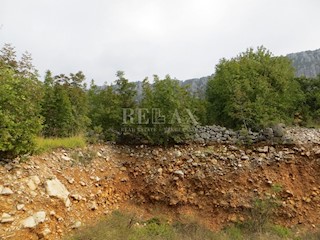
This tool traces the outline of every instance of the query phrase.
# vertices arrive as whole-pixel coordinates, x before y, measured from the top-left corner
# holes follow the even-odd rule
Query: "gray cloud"
[[[268,0],[255,1],[251,0],[227,0],[223,1],[209,0],[116,0],[93,0],[89,1],[63,0],[3,0],[0,10],[0,45],[11,42],[19,52],[27,50],[32,53],[35,64],[42,74],[48,69],[56,73],[68,73],[82,70],[86,75],[88,79],[94,78],[99,85],[105,82],[111,83],[115,78],[116,70],[124,70],[130,80],[141,80],[146,76],[157,74],[161,76],[168,74],[179,79],[185,79],[213,74],[216,63],[223,57],[233,57],[247,48],[263,45],[277,55],[306,50],[319,48],[320,33],[317,29],[320,18],[318,11],[320,4],[317,0]]]

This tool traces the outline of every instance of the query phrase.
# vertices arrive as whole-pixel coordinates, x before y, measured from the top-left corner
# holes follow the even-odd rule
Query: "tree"
[[[222,59],[216,67],[216,74],[209,80],[206,94],[208,102],[208,119],[210,123],[215,123],[234,128],[238,128],[242,127],[255,129],[256,130],[278,122],[284,122],[289,123],[293,118],[296,108],[297,103],[302,100],[302,94],[297,83],[294,79],[294,70],[289,60],[285,57],[275,57],[268,50],[263,47],[258,47],[256,51],[250,49],[236,57],[229,60]]]
[[[121,123],[122,119],[120,108],[119,100],[112,86],[105,85],[104,87],[100,88],[95,85],[93,81],[92,82],[90,88],[88,92],[89,108],[89,117],[91,121],[91,126],[90,124],[91,129],[103,128],[102,129],[105,140],[116,140],[119,135],[119,123]]]
[[[162,81],[155,74],[154,78],[154,82],[152,86],[149,83],[147,79],[144,80],[143,85],[143,98],[141,104],[141,108],[144,109],[145,117],[146,121],[139,126],[141,129],[140,134],[147,139],[150,143],[159,144],[177,143],[187,139],[192,132],[194,126],[197,122],[192,107],[192,99],[187,86],[185,87],[180,86],[179,81],[172,79],[168,74]]]
[[[0,56],[0,158],[12,158],[18,155],[34,151],[34,138],[39,132],[41,128],[42,119],[40,115],[40,108],[39,101],[41,97],[41,87],[38,80],[23,74],[18,71],[18,62],[12,48],[7,45],[1,51],[3,55]]]
[[[317,78],[312,78],[300,77],[295,80],[297,80],[304,95],[304,100],[300,106],[299,111],[300,109],[300,116],[296,116],[302,123],[300,121],[300,124],[314,125],[319,125],[320,123],[320,76],[319,74]]]
[[[57,137],[61,137],[72,136],[84,133],[89,122],[88,113],[88,104],[86,91],[84,82],[85,78],[84,74],[80,71],[75,74],[71,74],[68,76],[64,74],[60,74],[53,77],[51,72],[47,70],[44,83],[44,97],[42,101],[42,114],[45,120],[43,134],[48,137],[52,136]]]

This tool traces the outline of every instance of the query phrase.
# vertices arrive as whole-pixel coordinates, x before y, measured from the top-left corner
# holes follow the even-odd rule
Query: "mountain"
[[[207,83],[209,79],[210,76],[206,76],[208,77],[195,78],[183,81],[181,81],[181,85],[184,86],[188,85],[190,90],[193,94],[198,94],[198,96],[204,96],[206,89]]]
[[[287,57],[291,60],[293,65],[296,70],[296,76],[300,77],[301,76],[305,76],[309,78],[311,78],[315,77],[320,74],[320,49],[316,49],[318,50],[310,51],[306,51],[295,53],[288,54]]]

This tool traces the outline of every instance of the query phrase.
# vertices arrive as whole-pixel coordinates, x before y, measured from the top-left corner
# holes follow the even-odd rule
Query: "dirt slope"
[[[60,150],[40,156],[34,156],[24,162],[3,163],[0,168],[0,239],[60,239],[74,228],[93,223],[105,214],[115,209],[138,209],[142,214],[151,214],[153,208],[160,208],[173,218],[187,214],[196,215],[208,226],[214,229],[219,229],[231,222],[246,220],[254,199],[275,198],[280,204],[275,221],[288,226],[300,224],[310,227],[320,225],[320,146],[316,144],[300,146],[277,146],[259,145],[247,147],[224,145],[201,146],[199,145],[177,146],[166,148],[139,146],[134,147],[110,145],[91,146],[86,149],[72,150]],[[58,179],[67,191],[67,197],[52,196],[48,188],[48,182]],[[34,220],[35,226],[29,227],[25,225],[28,218]],[[60,191],[61,187],[54,186]]]

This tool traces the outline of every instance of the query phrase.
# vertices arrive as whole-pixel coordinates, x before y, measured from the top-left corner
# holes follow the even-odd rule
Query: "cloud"
[[[284,54],[299,51],[319,48],[320,33],[317,29],[320,17],[317,12],[320,6],[320,2],[313,0],[304,1],[292,0],[264,0],[260,1],[246,0],[227,0],[223,1],[207,0],[147,0],[112,0],[104,1],[100,0],[82,1],[70,0],[66,1],[58,0],[53,1],[49,0],[2,0],[0,11],[0,46],[8,42],[13,44],[20,53],[25,50],[32,52],[34,63],[41,73],[48,69],[56,73],[67,73],[82,70],[90,81],[93,77],[98,84],[111,83],[115,78],[116,70],[124,70],[131,81],[141,80],[146,76],[157,74],[161,76],[168,74],[179,79],[185,79],[204,76],[212,74],[216,63],[223,57],[233,57],[247,48],[264,45],[276,54]]]

